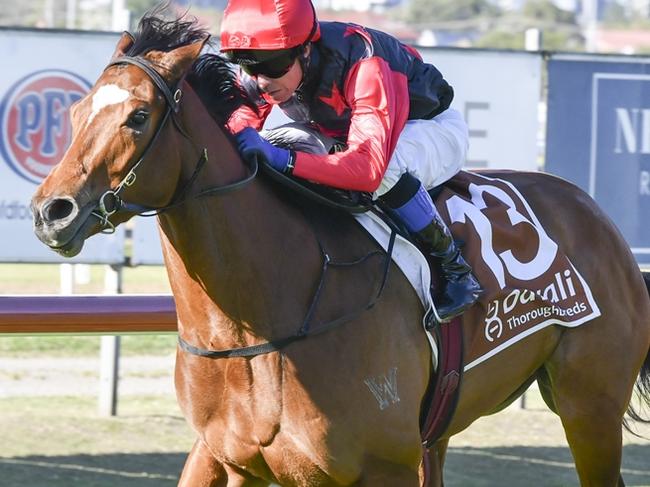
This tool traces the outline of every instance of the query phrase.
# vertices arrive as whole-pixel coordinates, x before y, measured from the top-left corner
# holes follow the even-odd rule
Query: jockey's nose
[[[264,92],[267,92],[270,86],[273,82],[273,80],[261,74],[259,74],[256,78],[257,85],[260,90]]]
[[[61,223],[73,219],[78,213],[78,206],[75,200],[69,197],[61,197],[59,198],[51,198],[44,201],[39,205],[36,201],[32,201],[32,211],[35,225],[44,224],[49,225],[57,223]]]

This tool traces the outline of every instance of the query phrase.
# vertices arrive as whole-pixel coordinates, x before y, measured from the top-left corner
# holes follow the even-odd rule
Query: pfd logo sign
[[[69,144],[71,136],[71,128],[69,118],[69,109],[72,104],[84,96],[90,89],[90,83],[76,74],[60,70],[43,70],[31,74],[20,80],[11,87],[0,105],[0,153],[13,171],[26,180],[38,184],[61,159]]]

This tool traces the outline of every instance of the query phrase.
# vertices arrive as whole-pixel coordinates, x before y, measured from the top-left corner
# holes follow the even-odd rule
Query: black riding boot
[[[441,289],[432,296],[439,316],[442,321],[448,321],[461,314],[476,302],[482,291],[478,282],[472,274],[471,268],[464,259],[454,241],[449,230],[437,214],[431,223],[415,234],[418,240],[424,247],[427,253],[432,257],[440,261],[444,281]]]

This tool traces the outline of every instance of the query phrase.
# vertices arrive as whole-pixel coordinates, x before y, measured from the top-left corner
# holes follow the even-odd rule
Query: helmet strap
[[[310,64],[311,56],[311,51],[315,48],[309,41],[300,46],[300,50],[297,58],[301,68],[302,72],[302,79],[298,89],[300,89],[306,81],[311,63]],[[310,46],[310,53],[306,54],[308,46]]]

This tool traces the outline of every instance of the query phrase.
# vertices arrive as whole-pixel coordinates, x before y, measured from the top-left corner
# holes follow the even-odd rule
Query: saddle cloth
[[[463,321],[484,328],[467,347],[464,370],[468,370],[522,339],[550,325],[578,326],[600,316],[600,311],[588,285],[575,267],[547,234],[532,209],[518,190],[508,181],[462,171],[445,184],[436,202],[439,213],[448,225],[455,239],[462,242],[462,252],[484,290],[478,302],[463,315]],[[427,311],[433,306],[430,295],[431,274],[426,260],[416,247],[401,237],[397,237],[392,257],[413,286]],[[389,229],[380,219],[371,213],[364,213],[355,217],[385,250],[389,240]],[[434,368],[437,363],[435,342],[427,330],[427,336],[434,352]]]

